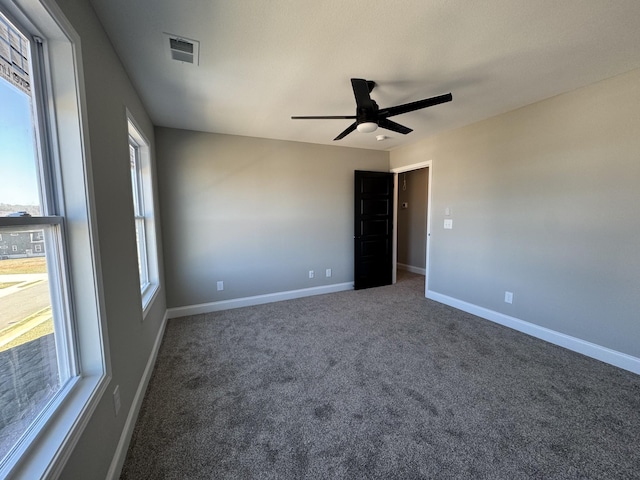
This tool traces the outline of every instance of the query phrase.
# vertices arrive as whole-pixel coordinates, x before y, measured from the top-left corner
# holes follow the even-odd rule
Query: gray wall
[[[191,305],[353,281],[353,206],[354,170],[389,171],[389,153],[385,152],[197,132],[164,128],[156,128],[157,160],[164,242],[168,307]],[[224,281],[224,291],[216,291],[216,281]],[[332,278],[325,278],[326,268],[332,268]],[[308,270],[315,270],[315,279],[308,279]]]
[[[427,206],[428,194],[428,168],[423,168],[398,174],[398,213],[397,224],[398,246],[397,259],[398,263],[421,269],[425,269],[426,257]],[[408,209],[401,208],[404,202],[408,203]],[[406,178],[406,190],[402,189]]]
[[[104,299],[112,373],[112,381],[66,465],[62,479],[94,479],[105,477],[124,426],[125,420],[160,327],[166,308],[162,288],[144,322],[142,319],[128,153],[128,136],[125,107],[129,109],[151,144],[153,157],[154,130],[147,114],[110,44],[89,3],[83,0],[58,0],[59,5],[80,36],[83,62],[93,179],[104,292]],[[116,385],[120,385],[121,409],[117,418],[114,413],[112,393]]]
[[[638,240],[640,236],[640,114],[640,74],[638,70],[473,125],[443,134],[391,153],[392,168],[432,159],[432,227],[429,281],[430,290],[628,354],[640,358],[640,294],[640,254]],[[442,229],[446,207],[452,208],[453,230]],[[504,290],[514,291],[513,305],[504,304]]]

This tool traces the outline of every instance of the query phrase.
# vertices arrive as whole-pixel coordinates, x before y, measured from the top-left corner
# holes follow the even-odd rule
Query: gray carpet
[[[395,286],[340,293],[171,320],[139,415],[121,479],[517,479],[524,478],[577,479],[640,479],[640,377],[423,298],[424,278],[406,273]]]

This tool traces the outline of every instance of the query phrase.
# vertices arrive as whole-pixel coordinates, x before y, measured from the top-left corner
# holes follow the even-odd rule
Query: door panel
[[[354,288],[360,289],[392,284],[392,250],[393,228],[393,174],[384,172],[377,172],[355,171],[355,210],[354,241],[355,245]]]
[[[389,184],[385,177],[371,177],[361,176],[361,182],[360,189],[361,193],[366,194],[390,194],[393,187],[393,183]],[[386,176],[393,175],[388,173],[380,172],[364,172],[360,171],[360,173],[367,174],[376,174],[381,173]]]
[[[377,257],[385,255],[388,248],[388,242],[374,241],[361,241],[362,251],[362,256],[367,257],[375,256]]]
[[[389,207],[389,203],[385,200],[373,199],[362,199],[362,213],[366,215],[387,215],[391,212],[388,211]]]
[[[369,220],[367,221],[361,222],[361,230],[360,235],[368,237],[373,236],[380,236],[385,235],[389,228],[388,221],[386,220]]]

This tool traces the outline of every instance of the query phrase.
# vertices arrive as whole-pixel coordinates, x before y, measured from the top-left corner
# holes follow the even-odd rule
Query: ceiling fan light
[[[357,130],[362,133],[370,133],[375,131],[378,127],[377,123],[373,122],[364,122],[357,125]]]

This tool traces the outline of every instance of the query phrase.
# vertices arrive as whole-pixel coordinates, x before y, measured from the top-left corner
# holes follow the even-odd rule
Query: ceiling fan
[[[378,127],[404,134],[414,131],[389,119],[390,117],[452,101],[451,93],[396,106],[380,109],[375,101],[371,99],[370,94],[376,85],[374,81],[368,81],[364,79],[352,78],[351,82],[357,106],[356,115],[348,116],[292,116],[291,119],[355,119],[355,122],[348,127],[333,140],[339,140],[355,130],[365,133],[374,132]]]

